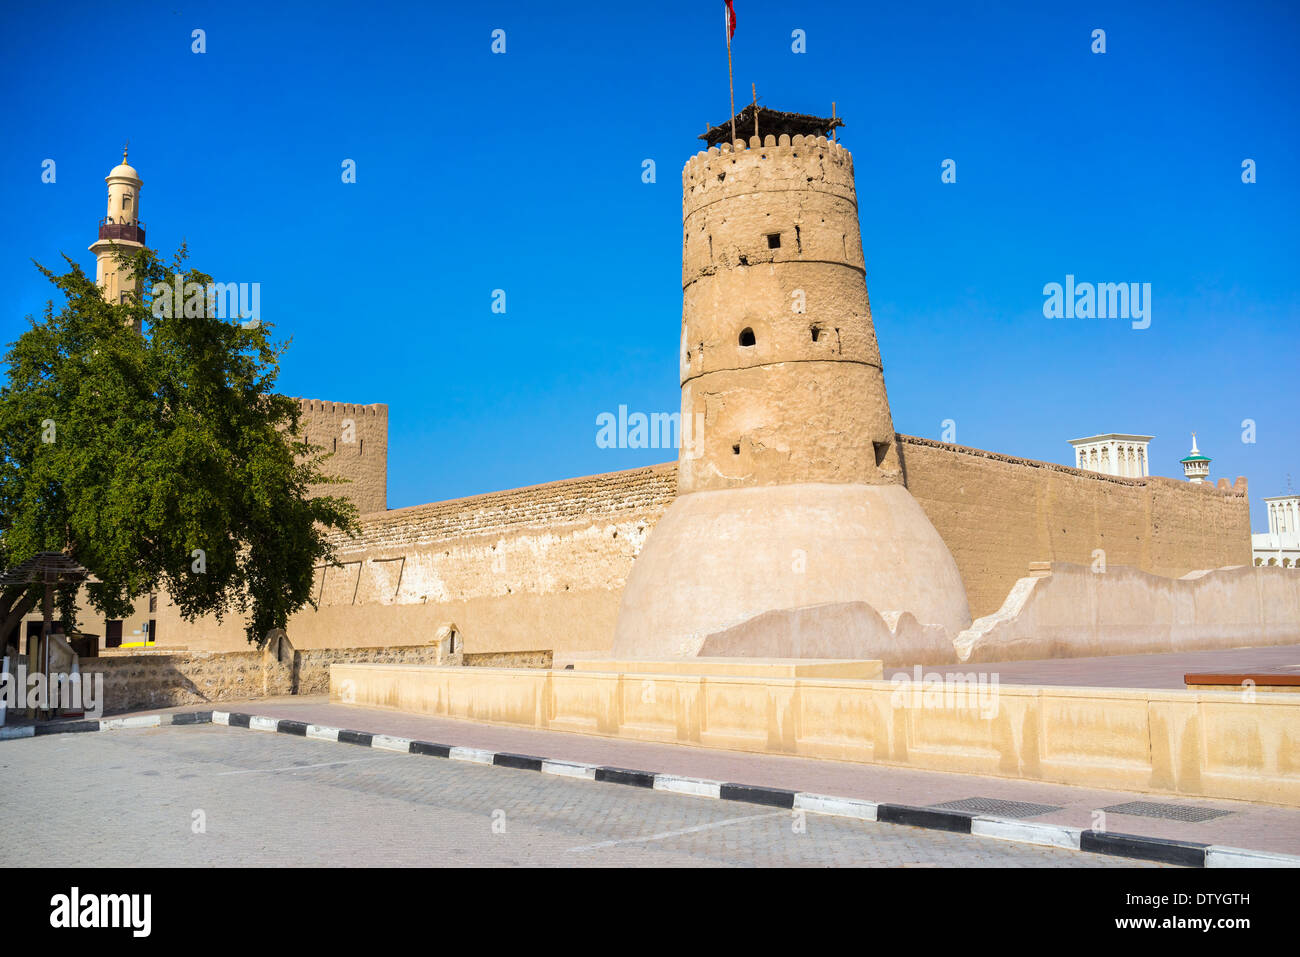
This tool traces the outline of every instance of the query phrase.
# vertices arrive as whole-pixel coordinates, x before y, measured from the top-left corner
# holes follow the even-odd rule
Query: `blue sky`
[[[104,178],[129,137],[150,244],[167,252],[186,240],[193,265],[221,279],[262,283],[262,316],[292,341],[279,384],[290,395],[390,405],[390,507],[671,460],[671,451],[597,448],[596,415],[617,410],[676,411],[680,310],[680,165],[700,147],[696,135],[729,115],[720,2],[417,4],[187,2],[111,4],[62,1],[5,5],[0,17],[9,136],[0,158],[9,226],[0,245],[0,339],[12,341],[51,294],[30,259],[57,266],[62,250],[93,271],[89,246],[104,210]],[[736,77],[738,104],[755,82],[765,106],[845,116],[841,140],[854,153],[868,282],[896,429],[936,439],[951,418],[960,444],[1068,464],[1070,438],[1110,431],[1152,434],[1152,472],[1177,477],[1194,428],[1217,476],[1249,476],[1256,530],[1265,527],[1261,499],[1300,484],[1297,370],[1300,116],[1296,60],[1300,5],[1293,3],[801,3],[737,0]],[[1121,320],[1044,319],[1042,287],[1069,274],[1088,281],[1152,283],[1152,325],[1140,331]],[[957,161],[957,183],[940,183],[941,162]],[[492,290],[507,291],[506,315],[491,312]],[[205,30],[207,53],[191,53],[191,30]],[[1256,160],[1258,182],[1241,183],[1243,159]],[[342,160],[356,160],[357,183],[341,183]],[[495,28],[506,30],[506,54],[489,50]],[[45,158],[57,161],[56,183],[40,181]],[[1106,53],[1090,52],[1095,28],[1106,30]],[[807,53],[791,52],[793,30],[806,31]],[[641,182],[645,158],[656,160],[657,182]],[[1244,419],[1256,422],[1256,442],[1242,442]]]

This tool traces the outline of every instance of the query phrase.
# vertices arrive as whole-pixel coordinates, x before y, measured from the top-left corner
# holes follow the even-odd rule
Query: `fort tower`
[[[840,121],[749,107],[736,118],[737,131],[759,125],[764,135],[729,144],[730,122],[705,134],[712,147],[687,162],[683,171],[683,317],[679,352],[683,435],[677,497],[633,566],[620,611],[614,651],[626,655],[696,655],[706,636],[769,610],[864,600],[880,612],[912,612],[922,624],[941,624],[954,633],[970,623],[966,597],[955,563],[937,532],[905,487],[868,298],[851,154],[828,136]]]
[[[143,248],[145,241],[145,228],[139,217],[139,199],[142,182],[136,170],[127,163],[127,150],[124,146],[122,163],[111,170],[105,180],[108,185],[107,214],[99,223],[97,241],[88,248],[97,256],[96,281],[105,299],[114,304],[122,304],[134,289],[134,278],[116,261],[117,252],[133,253]]]

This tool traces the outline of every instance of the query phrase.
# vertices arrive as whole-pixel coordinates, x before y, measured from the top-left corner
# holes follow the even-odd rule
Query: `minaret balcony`
[[[145,225],[141,222],[122,223],[114,221],[111,217],[106,217],[99,222],[98,235],[99,240],[121,240],[135,242],[145,244]]]

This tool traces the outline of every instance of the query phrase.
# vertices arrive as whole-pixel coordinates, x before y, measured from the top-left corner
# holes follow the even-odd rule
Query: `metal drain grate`
[[[1227,815],[1234,812],[1223,810],[1185,805],[1144,801],[1135,801],[1102,808],[1104,812],[1134,816],[1138,816],[1193,823],[1203,822]]]
[[[973,797],[931,805],[932,809],[1002,817],[1025,818],[1049,813],[1062,809],[1056,806],[981,797]]]

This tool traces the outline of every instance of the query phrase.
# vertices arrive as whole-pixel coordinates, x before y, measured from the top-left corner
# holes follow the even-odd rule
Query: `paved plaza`
[[[1157,838],[1300,855],[1300,809],[1257,803],[1078,786],[975,774],[935,771],[859,762],[817,760],[795,756],[752,753],[493,724],[330,702],[325,696],[296,696],[216,704],[221,709],[464,747],[541,756],[558,760],[645,770],[653,772],[913,806],[930,806],[979,798],[1042,805],[1041,812],[1023,817],[1027,821],[1081,828],[1106,827],[1109,831]],[[1171,808],[1167,816],[1131,816],[1114,811],[1118,807],[1147,800]],[[166,710],[211,710],[211,705]],[[1193,816],[1177,812],[1179,808],[1204,812]],[[1103,819],[1096,812],[1108,808]]]
[[[7,866],[420,866],[895,866],[1128,867],[1144,865],[1128,860],[890,824],[878,824],[714,800],[407,754],[389,754],[343,744],[211,726],[197,726],[39,737],[0,743],[0,833],[6,834],[0,864]],[[87,807],[99,808],[93,828],[84,825]]]

